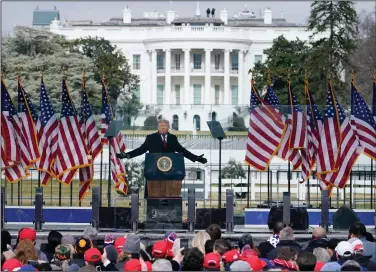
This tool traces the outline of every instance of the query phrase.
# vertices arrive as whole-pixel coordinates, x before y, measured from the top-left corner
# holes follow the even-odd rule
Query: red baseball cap
[[[165,240],[162,240],[155,242],[152,249],[152,257],[163,258],[165,258],[168,250],[168,245],[166,241]]]
[[[243,251],[241,257],[243,258],[247,258],[249,256],[254,256],[258,257],[258,253],[255,250],[251,249],[247,249]]]
[[[100,261],[102,257],[100,251],[96,248],[91,248],[87,250],[86,250],[84,254],[84,260],[88,262],[95,262]]]
[[[14,271],[12,270],[17,269],[23,266],[23,264],[17,259],[10,259],[6,261],[5,261],[2,267],[2,271]]]
[[[267,266],[267,263],[259,258],[260,257],[254,256],[249,256],[245,259],[246,263],[247,261],[251,267],[252,272],[253,271],[256,271],[263,270],[263,268]]]
[[[126,242],[126,238],[124,237],[120,237],[116,238],[114,242],[114,246],[116,249],[119,255],[122,252],[124,243]]]
[[[19,238],[20,242],[22,240],[31,240],[33,243],[36,239],[36,231],[33,229],[29,228],[25,228],[21,230],[19,234]]]
[[[236,249],[234,249],[226,252],[222,255],[222,259],[224,262],[225,263],[230,263],[236,261],[240,259],[240,254],[238,250]]]
[[[124,267],[124,271],[141,271],[141,262],[137,259],[131,259],[125,263]]]
[[[220,268],[220,258],[219,254],[211,252],[211,253],[206,254],[204,257],[204,262],[203,264],[204,268]]]

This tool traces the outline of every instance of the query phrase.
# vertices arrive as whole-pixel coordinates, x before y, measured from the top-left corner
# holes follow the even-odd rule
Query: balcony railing
[[[201,68],[191,68],[191,72],[198,72],[196,73],[204,72],[205,71],[201,65]]]
[[[176,73],[183,73],[184,71],[184,67],[182,66],[178,67],[171,67],[171,72]]]
[[[214,73],[223,73],[224,71],[224,67],[220,66],[218,67],[211,67],[211,72]]]
[[[157,68],[157,73],[165,73],[165,68]]]

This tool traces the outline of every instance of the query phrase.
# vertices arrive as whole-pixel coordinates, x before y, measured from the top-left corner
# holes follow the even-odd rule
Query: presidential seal
[[[172,166],[172,161],[169,157],[165,156],[158,158],[157,165],[158,169],[163,172],[167,172],[167,171],[171,170]]]

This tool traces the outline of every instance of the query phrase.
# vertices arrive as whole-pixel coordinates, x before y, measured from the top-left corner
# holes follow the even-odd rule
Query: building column
[[[151,64],[152,68],[151,79],[151,104],[157,104],[157,54],[156,50],[152,50],[151,55]]]
[[[165,55],[166,64],[165,71],[165,90],[164,103],[162,104],[167,104],[167,105],[171,104],[171,50],[169,49],[164,49]]]
[[[204,104],[209,105],[213,104],[214,101],[212,101],[214,97],[214,96],[211,90],[211,55],[212,49],[205,49],[205,100]]]
[[[184,53],[184,104],[191,104],[191,100],[190,83],[190,49],[183,49]]]
[[[244,79],[243,81],[244,70],[243,66],[244,60],[244,55],[245,51],[243,50],[239,50],[238,55],[238,104],[240,105],[244,104],[243,95]]]
[[[225,52],[224,57],[224,104],[229,105],[231,101],[230,98],[230,54],[231,50],[229,49],[225,49],[224,52]]]

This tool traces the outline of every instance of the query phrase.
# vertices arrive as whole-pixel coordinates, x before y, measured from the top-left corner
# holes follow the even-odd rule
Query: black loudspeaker
[[[188,204],[187,202],[188,210],[188,231],[193,232],[194,232],[195,216],[195,209],[196,205],[195,200],[195,189],[193,188],[188,188]]]
[[[92,209],[92,219],[91,223],[92,227],[98,229],[99,225],[99,214],[100,192],[100,188],[98,187],[93,187],[92,190],[92,203],[91,201]]]
[[[309,218],[307,210],[305,207],[291,207],[290,210],[290,227],[294,229],[295,230],[307,230],[309,225]],[[268,218],[268,225],[269,229],[272,229],[277,221],[283,221],[283,206],[273,206],[270,210]]]
[[[338,230],[348,230],[351,225],[355,222],[360,221],[358,216],[353,210],[346,206],[341,206],[333,215],[333,229]]]
[[[148,198],[147,201],[147,217],[145,223],[145,229],[182,229],[182,198],[161,199],[163,198]]]
[[[131,208],[117,207],[99,207],[99,228],[122,229],[131,229]]]
[[[226,208],[217,209],[213,208],[200,208],[196,209],[196,229],[205,229],[211,225],[212,224],[217,224],[223,229],[227,228],[226,227]]]
[[[35,199],[34,203],[35,207],[35,219],[34,217],[35,230],[38,231],[42,230],[42,226],[44,222],[45,224],[43,217],[43,203],[44,205],[43,196],[43,188],[41,187],[36,187],[35,190]]]

